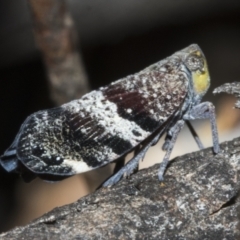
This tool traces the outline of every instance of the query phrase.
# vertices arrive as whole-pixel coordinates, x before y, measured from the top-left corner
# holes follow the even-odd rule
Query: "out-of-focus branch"
[[[237,96],[237,101],[235,105],[236,108],[240,108],[240,82],[234,82],[232,83],[226,83],[216,88],[213,92],[214,94],[219,93],[226,93],[234,95],[236,98]]]
[[[32,12],[35,38],[39,48],[42,52],[49,78],[51,95],[52,98],[57,105],[70,101],[70,100],[78,98],[88,91],[88,84],[80,56],[76,44],[77,36],[71,16],[66,5],[65,0],[28,0],[30,8]]]

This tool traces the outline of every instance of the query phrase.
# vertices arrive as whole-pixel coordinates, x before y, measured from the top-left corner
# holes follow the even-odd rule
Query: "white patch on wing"
[[[90,114],[91,118],[97,121],[99,125],[103,127],[106,131],[102,136],[98,136],[99,138],[106,134],[110,133],[113,136],[117,136],[127,141],[130,141],[133,146],[135,146],[144,139],[148,137],[151,133],[144,130],[133,121],[130,121],[119,116],[117,106],[116,104],[107,100],[103,95],[101,91],[93,91],[79,99],[71,102],[62,106],[64,108],[68,108],[74,107],[74,111],[81,113],[81,111],[87,112]],[[139,134],[139,136],[134,135],[132,131],[137,131]],[[84,129],[84,126],[81,126],[81,131],[89,131],[86,129]]]
[[[69,159],[64,159],[63,163],[61,164],[68,166],[72,168],[73,172],[77,173],[76,174],[89,171],[93,169],[92,167],[88,166],[85,162],[81,161],[77,161]]]

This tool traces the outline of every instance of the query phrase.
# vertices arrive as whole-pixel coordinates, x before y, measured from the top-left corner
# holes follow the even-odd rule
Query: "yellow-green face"
[[[196,49],[193,48],[192,50],[186,58],[185,63],[189,70],[191,71],[192,75],[194,91],[198,94],[201,95],[205,94],[205,93],[208,89],[210,85],[210,78],[208,69],[206,59],[199,47],[195,48]]]

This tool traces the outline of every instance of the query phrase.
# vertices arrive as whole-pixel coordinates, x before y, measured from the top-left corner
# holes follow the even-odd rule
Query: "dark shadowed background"
[[[240,113],[231,109],[233,105],[232,99],[225,96],[212,97],[212,89],[225,82],[240,81],[240,1],[232,0],[197,0],[193,1],[185,0],[135,0],[109,1],[69,0],[67,3],[75,23],[79,37],[79,48],[91,89],[95,89],[127,75],[136,72],[157,61],[193,43],[199,44],[207,58],[212,81],[211,88],[205,98],[213,102],[217,108],[219,128],[222,134],[221,140],[233,138],[232,132],[239,135]],[[0,122],[0,155],[11,144],[21,124],[28,115],[38,110],[53,107],[54,105],[49,96],[49,87],[45,68],[40,51],[36,48],[33,32],[31,15],[27,0],[1,0],[0,5],[0,107],[1,111]],[[24,224],[54,207],[71,202],[93,190],[107,176],[101,177],[103,170],[92,172],[65,180],[61,183],[51,184],[36,180],[29,184],[23,182],[17,175],[7,173],[0,168],[0,232],[4,231],[17,225]],[[205,127],[200,126],[200,132],[205,132]],[[92,186],[88,184],[88,179],[91,179]],[[185,151],[192,151],[191,147]]]

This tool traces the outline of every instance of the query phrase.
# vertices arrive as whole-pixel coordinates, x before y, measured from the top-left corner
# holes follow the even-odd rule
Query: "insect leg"
[[[204,147],[198,135],[193,127],[189,121],[186,121],[186,123],[191,133],[199,148],[200,149],[204,149]],[[163,151],[167,151],[169,143],[171,140],[172,136],[171,129],[170,129],[167,134],[163,145],[162,148]]]
[[[170,142],[171,144],[173,134],[174,134],[175,129],[175,125],[178,123],[175,123],[168,131],[164,141],[164,143],[162,147],[163,152],[164,151],[167,151],[169,147]]]
[[[186,123],[191,133],[197,144],[199,148],[200,149],[204,149],[204,147],[198,135],[192,125],[189,121],[186,121]]]
[[[170,141],[171,143],[172,135],[170,133],[170,129],[168,133],[167,131],[167,134],[165,138],[164,142],[162,146],[162,150],[165,151],[167,151]]]
[[[146,143],[138,153],[138,154],[133,157],[126,165],[115,174],[108,179],[108,180],[104,182],[102,186],[104,187],[111,186],[117,183],[121,178],[124,174],[129,175],[135,170],[138,165],[139,161],[144,158],[145,155],[148,150],[160,137],[163,133],[163,131],[162,131],[156,135],[153,139]]]
[[[213,104],[209,102],[203,102],[193,107],[190,111],[186,113],[183,117],[184,120],[205,119],[209,119],[211,124],[212,133],[213,143],[213,148],[215,153],[219,153],[220,151],[219,143],[217,126],[216,123],[215,108]]]
[[[179,120],[170,130],[171,135],[171,139],[168,141],[166,153],[162,162],[159,169],[158,176],[159,180],[162,181],[164,180],[163,176],[166,168],[167,167],[170,156],[171,153],[175,143],[178,135],[182,128],[183,128],[185,121],[183,120]]]

